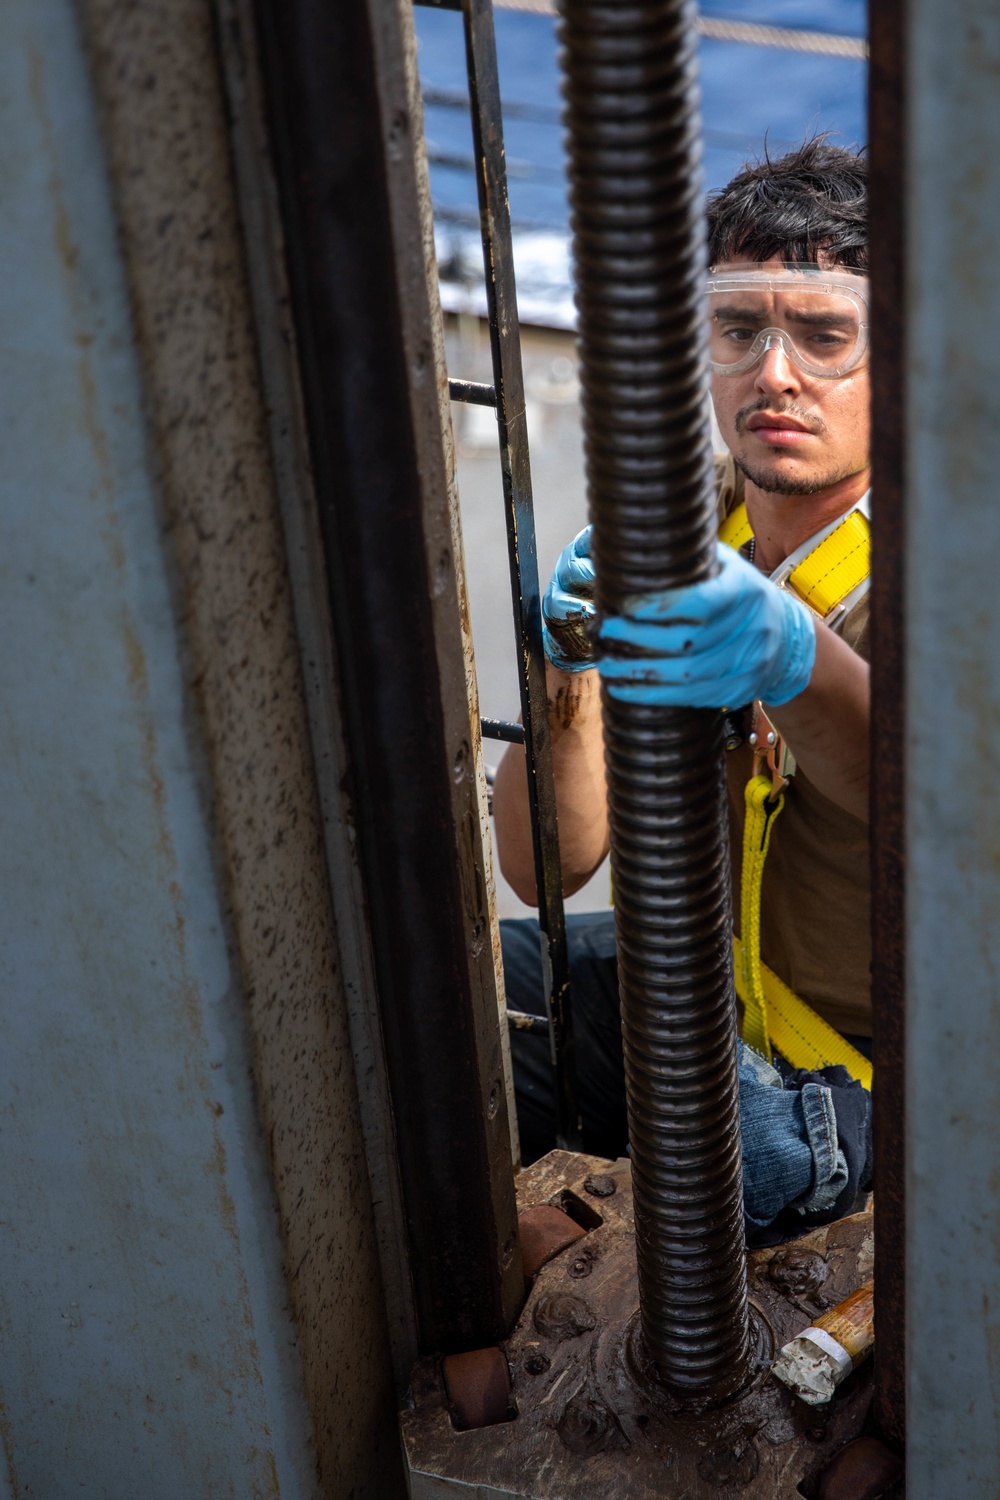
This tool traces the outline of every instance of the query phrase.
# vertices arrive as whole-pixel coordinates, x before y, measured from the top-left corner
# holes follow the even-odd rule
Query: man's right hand
[[[589,629],[595,616],[595,575],[590,553],[591,532],[588,526],[560,554],[551,581],[541,600],[552,760],[560,831],[560,850],[564,896],[578,890],[597,869],[608,851],[608,826],[600,683]],[[501,870],[518,896],[529,905],[536,902],[534,849],[523,745],[509,744],[497,770],[493,795],[496,841]]]
[[[563,550],[557,561],[552,578],[542,599],[543,637],[545,653],[554,666],[568,673],[584,671],[595,666],[595,649],[588,627],[596,612],[594,602],[595,576],[590,550],[591,529],[588,525]]]

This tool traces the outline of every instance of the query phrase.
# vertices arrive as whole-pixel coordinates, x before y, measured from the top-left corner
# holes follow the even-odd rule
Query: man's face
[[[779,347],[769,348],[753,366],[738,375],[713,375],[713,400],[721,434],[740,468],[762,491],[785,494],[815,494],[867,468],[869,463],[870,421],[870,382],[867,361],[843,377],[825,378],[806,374]],[[781,327],[782,313],[778,307],[765,309],[768,320]],[[737,258],[728,265],[754,264]],[[769,264],[779,271],[783,264],[777,259]]]

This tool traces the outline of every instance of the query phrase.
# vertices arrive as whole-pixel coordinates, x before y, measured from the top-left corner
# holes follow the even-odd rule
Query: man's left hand
[[[718,543],[719,570],[711,579],[686,587],[631,597],[622,616],[605,617],[600,628],[599,670],[611,696],[630,702],[701,708],[736,707],[757,698],[777,707],[801,693],[809,683],[815,658],[816,642],[814,621],[808,609],[790,593],[778,587],[726,544]]]

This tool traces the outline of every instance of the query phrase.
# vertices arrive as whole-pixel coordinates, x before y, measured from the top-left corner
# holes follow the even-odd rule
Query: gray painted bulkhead
[[[295,632],[258,369],[211,7],[197,0],[154,6],[14,0],[0,9],[0,642],[0,806],[0,1056],[3,1132],[0,1160],[1,1495],[45,1497],[387,1497],[402,1493],[384,1299]]]
[[[907,20],[906,329],[907,367],[905,570],[906,574],[907,1110],[908,1497],[912,1500],[993,1500],[1000,1492],[1000,698],[1000,502],[1000,276],[1000,14],[991,0],[909,0]]]

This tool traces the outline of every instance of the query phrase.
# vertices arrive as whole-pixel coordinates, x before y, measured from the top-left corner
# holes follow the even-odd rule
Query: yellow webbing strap
[[[760,963],[760,972],[773,1046],[794,1066],[814,1070],[839,1063],[870,1092],[873,1073],[872,1063],[804,1002],[767,965]],[[737,992],[745,1004],[742,970],[742,947],[740,939],[734,935],[734,964]]]
[[[761,892],[764,867],[773,825],[784,804],[784,795],[773,796],[772,778],[759,774],[752,776],[745,789],[745,817],[740,907],[742,940],[734,936],[734,964],[737,992],[744,1006],[743,1040],[771,1062],[773,1046],[795,1067],[812,1070],[840,1063],[870,1091],[873,1065],[803,1001],[760,959]],[[851,511],[835,529],[796,565],[786,582],[800,598],[824,619],[868,576],[870,569],[870,526],[862,512]],[[718,531],[719,539],[736,550],[746,544],[753,534],[744,502],[725,517]]]
[[[748,517],[745,503],[741,502],[739,506],[727,515],[722,522],[718,531],[718,539],[737,550],[750,540],[753,533]]]
[[[870,574],[870,524],[862,512],[856,510],[849,513],[835,530],[814,548],[792,571],[786,582],[799,598],[824,618]],[[718,532],[719,539],[737,550],[751,539],[752,532],[744,502],[723,520]]]
[[[744,1005],[743,1041],[772,1061],[772,1044],[793,1067],[812,1070],[839,1063],[869,1091],[872,1083],[872,1064],[789,988],[772,970],[762,963],[760,956],[760,917],[762,877],[773,823],[784,805],[784,795],[771,801],[772,783],[767,775],[752,776],[745,791],[746,812],[741,890],[741,939],[734,936],[734,967],[737,992]]]
[[[825,616],[870,574],[870,527],[867,519],[860,511],[852,511],[837,528],[796,566],[787,580],[797,595],[820,615]]]
[[[745,789],[745,817],[743,843],[740,914],[743,943],[741,970],[743,985],[741,994],[744,1004],[743,1038],[747,1043],[771,1062],[772,1054],[766,1001],[761,978],[760,943],[760,921],[762,877],[772,826],[784,805],[784,795],[771,800],[772,786],[770,778],[762,774],[751,777]]]

